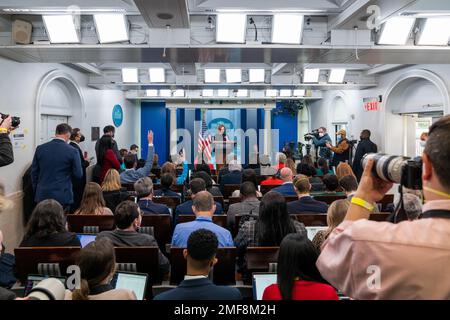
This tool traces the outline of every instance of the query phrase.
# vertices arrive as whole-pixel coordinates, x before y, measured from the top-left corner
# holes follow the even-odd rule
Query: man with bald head
[[[233,247],[234,245],[231,233],[227,230],[213,223],[212,218],[216,209],[216,205],[213,197],[208,191],[201,191],[196,194],[192,202],[192,209],[196,217],[196,220],[190,222],[177,224],[172,239],[172,246],[177,247],[186,247],[188,239],[191,233],[199,229],[206,229],[215,233],[219,243],[219,247]]]
[[[293,173],[291,169],[286,167],[281,169],[280,174],[280,178],[283,182],[283,184],[273,189],[272,190],[280,193],[285,196],[296,196],[296,194],[293,183]]]

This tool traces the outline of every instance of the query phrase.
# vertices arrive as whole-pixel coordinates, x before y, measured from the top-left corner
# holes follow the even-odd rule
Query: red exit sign
[[[364,109],[367,111],[378,111],[379,109],[379,102],[378,98],[365,98],[363,99]]]

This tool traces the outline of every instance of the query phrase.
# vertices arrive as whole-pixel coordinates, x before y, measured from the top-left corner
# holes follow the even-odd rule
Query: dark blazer
[[[304,212],[322,213],[326,213],[328,209],[328,205],[324,202],[318,201],[314,199],[310,196],[304,196],[306,197],[302,197],[298,200],[290,202],[287,203],[287,207],[289,214],[296,214]]]
[[[71,212],[74,212],[79,208],[86,183],[86,169],[89,165],[89,162],[84,159],[84,156],[82,151],[78,144],[75,142],[71,141],[69,144],[77,150],[79,155],[82,166],[83,175],[81,179],[73,178],[72,179],[73,190],[74,196],[74,202],[72,206],[71,207]]]
[[[169,189],[157,189],[159,190],[154,190],[154,196],[160,197],[164,196],[169,197],[176,197],[181,198],[181,195],[178,193]]]
[[[178,221],[178,216],[181,215],[194,215],[194,213],[192,209],[193,201],[189,200],[177,206],[176,209],[174,217],[174,225],[176,225]],[[222,214],[223,210],[223,209],[220,203],[216,202],[215,201],[216,206],[216,210],[214,214],[218,215]]]
[[[77,150],[60,139],[54,139],[37,147],[33,158],[31,175],[32,179],[33,189],[35,192],[35,200],[37,203],[43,200],[50,199],[54,199],[64,206],[73,203],[72,178],[81,179],[83,174],[81,163]]]
[[[221,177],[219,182],[220,184],[220,190],[223,195],[224,193],[224,185],[227,184],[240,184],[242,180],[242,171],[235,170],[235,171],[230,172]]]
[[[170,214],[169,208],[166,205],[162,204],[154,203],[153,201],[145,199],[143,199],[138,202],[138,204],[142,212],[142,214]]]
[[[207,278],[200,278],[202,279],[183,280],[177,288],[167,291],[156,296],[153,300],[242,300],[242,296],[238,289],[226,286],[218,286],[214,284]]]
[[[271,191],[276,191],[283,195],[284,196],[295,196],[297,195],[295,190],[294,187],[293,183],[286,183],[272,189]]]
[[[122,202],[128,199],[129,195],[129,193],[125,190],[127,189],[119,189],[121,190],[111,191],[103,191],[103,196],[107,207],[114,213],[117,206]]]
[[[13,150],[11,142],[8,134],[4,133],[0,134],[0,167],[2,167],[11,164],[14,160]]]
[[[358,144],[356,149],[354,158],[353,163],[353,170],[358,180],[360,180],[360,179],[362,175],[363,169],[361,165],[361,161],[364,155],[368,153],[376,153],[378,149],[377,150],[377,145],[374,143],[369,139],[362,139]]]
[[[62,232],[58,233],[51,234],[43,238],[38,238],[34,235],[23,239],[19,247],[59,247],[70,246],[81,247],[80,241],[75,233],[67,232]]]

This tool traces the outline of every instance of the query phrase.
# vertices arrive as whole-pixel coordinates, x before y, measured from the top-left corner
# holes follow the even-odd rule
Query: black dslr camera
[[[11,127],[13,128],[17,128],[20,124],[20,117],[16,117],[14,116],[10,118],[12,118]],[[0,112],[0,116],[2,120],[0,123],[2,123],[5,119],[9,117],[10,116],[5,114],[1,113]]]

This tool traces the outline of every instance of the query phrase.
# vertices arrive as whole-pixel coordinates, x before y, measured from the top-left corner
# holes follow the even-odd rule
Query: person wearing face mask
[[[66,123],[57,125],[54,139],[37,147],[33,159],[31,173],[32,186],[35,193],[35,202],[38,203],[47,199],[53,199],[59,202],[63,207],[66,212],[70,212],[70,207],[73,203],[72,177],[80,180],[83,176],[83,172],[79,154],[77,150],[69,144],[72,128]]]
[[[426,142],[428,139],[428,134],[427,132],[423,132],[420,137],[420,146],[423,148],[425,148],[426,144]]]
[[[106,125],[103,130],[104,134],[96,143],[95,148],[97,163],[95,167],[93,172],[94,182],[101,183],[102,165],[102,157],[103,157],[101,145],[105,143],[105,140],[112,140],[112,150],[119,163],[119,167],[123,162],[123,160],[120,154],[117,143],[114,139],[115,135],[115,127],[111,125]]]
[[[350,146],[346,137],[346,132],[344,129],[340,129],[336,134],[337,134],[337,144],[334,148],[329,141],[326,145],[326,147],[333,152],[334,152],[333,158],[331,164],[331,166],[336,167],[341,162],[345,162],[349,160],[350,154]]]
[[[86,169],[90,164],[88,156],[86,152],[84,154],[79,144],[85,141],[85,137],[84,136],[79,128],[74,128],[71,135],[69,144],[77,150],[78,152],[82,167],[83,175],[81,179],[78,179],[74,177],[72,179],[72,183],[74,198],[74,202],[71,208],[71,213],[75,212],[79,208],[86,183]]]
[[[370,153],[375,153],[379,151],[376,144],[370,140],[371,132],[367,129],[363,129],[360,135],[360,141],[357,146],[357,147],[353,161],[352,168],[355,174],[358,181],[360,180],[362,175],[363,169],[361,163],[361,161],[365,154]]]
[[[319,138],[313,135],[311,135],[311,137],[313,141],[314,146],[319,149],[319,156],[328,160],[332,159],[331,158],[331,153],[329,149],[325,147],[327,143],[331,142],[331,139],[327,132],[325,127],[320,127],[318,130],[319,134]]]

